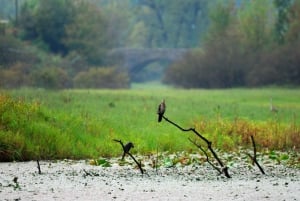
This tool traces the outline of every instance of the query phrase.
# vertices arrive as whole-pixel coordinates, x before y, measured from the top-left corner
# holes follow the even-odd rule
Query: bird
[[[134,146],[132,142],[128,142],[123,148],[124,153],[123,151],[122,161],[124,158],[126,153],[127,155],[132,147],[133,149],[134,147]]]
[[[272,98],[270,98],[270,111],[276,113],[278,112],[278,109],[273,105]]]
[[[164,112],[165,114],[166,106],[164,98],[160,104],[159,104],[157,112],[158,116],[158,122],[161,122]]]

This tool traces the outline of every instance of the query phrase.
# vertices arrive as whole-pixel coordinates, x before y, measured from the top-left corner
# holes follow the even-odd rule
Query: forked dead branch
[[[195,140],[194,142],[191,138],[188,138],[190,142],[194,144],[196,146],[205,154],[207,162],[215,169],[220,173],[218,174],[222,174],[222,170],[218,167],[213,164],[209,159],[209,157],[207,153],[201,146],[202,145],[197,144]]]
[[[208,156],[206,152],[202,149],[203,148],[195,143],[197,142],[191,142],[195,145],[202,150],[205,154],[207,158],[207,161],[220,173],[224,173],[227,178],[230,178],[230,176],[228,172],[228,168],[226,165],[225,167],[222,161],[221,161],[217,154],[213,149],[212,146],[212,142],[207,139],[193,128],[191,128],[185,129],[180,126],[167,118],[164,115],[166,108],[165,100],[163,98],[163,101],[159,104],[157,112],[158,116],[158,122],[161,122],[162,118],[168,122],[181,130],[185,132],[191,131],[195,134],[202,140],[206,143],[208,148],[221,167],[222,168],[219,168],[215,166],[208,160]]]
[[[261,172],[262,174],[266,174],[265,173],[263,169],[259,163],[258,163],[257,159],[256,155],[257,157],[256,145],[254,139],[254,138],[251,134],[251,138],[253,149],[254,154],[252,157],[248,152],[247,154],[251,159],[253,164],[256,164]]]
[[[212,147],[212,142],[205,138],[205,137],[195,130],[195,128],[191,128],[185,129],[180,126],[167,118],[163,115],[162,114],[162,118],[168,122],[169,123],[173,125],[183,131],[186,132],[192,131],[193,133],[206,143],[209,150],[212,154],[218,163],[221,167],[222,168],[214,167],[214,168],[218,170],[220,172],[224,173],[224,174],[227,178],[231,178],[231,177],[228,172],[228,167],[224,165],[220,158],[219,158],[217,154]],[[199,148],[195,143],[194,144]]]

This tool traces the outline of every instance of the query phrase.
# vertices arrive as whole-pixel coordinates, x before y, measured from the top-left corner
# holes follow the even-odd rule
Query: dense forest
[[[214,88],[249,87],[273,85],[296,86],[300,85],[300,0],[148,0],[5,0],[0,0],[0,88],[16,88],[24,86],[56,89],[65,88],[129,88],[131,82],[158,79],[167,84],[185,88]],[[183,48],[188,50],[186,54],[177,61],[170,63],[153,61],[148,67],[134,75],[130,74],[122,65],[121,58],[111,58],[107,56],[110,50],[122,47],[140,49],[147,48],[151,49],[162,48],[174,49]]]

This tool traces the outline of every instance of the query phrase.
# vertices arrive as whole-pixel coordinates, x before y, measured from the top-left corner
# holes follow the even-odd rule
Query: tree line
[[[299,86],[300,82],[300,0],[280,0],[266,1],[254,0],[252,1],[244,1],[240,6],[236,6],[233,1],[220,1],[209,13],[211,21],[206,37],[205,44],[202,49],[188,53],[181,61],[173,64],[167,71],[164,78],[164,82],[173,85],[186,88],[218,88],[241,87],[256,87],[273,85],[288,86]]]
[[[0,36],[0,72],[0,87],[12,88],[24,86],[29,86],[49,88],[69,88],[74,87],[91,88],[110,88],[129,87],[129,79],[127,72],[119,70],[116,66],[108,64],[105,60],[105,55],[107,50],[114,46],[114,41],[115,35],[109,31],[110,27],[107,16],[99,7],[87,1],[77,0],[39,0],[26,0],[20,7],[18,23],[5,25],[5,33]]]
[[[114,60],[109,61],[106,56],[107,51],[115,47],[154,48],[194,48],[182,60],[173,64],[165,71],[163,81],[168,84],[188,88],[218,88],[242,86],[283,85],[298,85],[299,81],[298,50],[300,0],[268,0],[264,1],[256,0],[164,0],[60,0],[19,0],[18,15],[13,15],[13,1],[1,0],[1,17],[10,16],[12,23],[0,25],[1,30],[0,39],[0,87],[12,88],[24,86],[33,86],[49,88],[68,88],[72,87],[93,88],[105,87],[110,88],[129,87],[131,81],[127,71],[119,67]],[[13,16],[18,16],[18,21],[13,21]]]
[[[129,87],[130,79],[127,72],[117,67],[116,62],[107,60],[106,55],[107,51],[115,47],[147,47],[151,48],[162,47],[197,47],[200,43],[200,36],[208,26],[207,8],[209,0],[180,0],[176,1],[170,0],[163,1],[153,0],[90,0],[86,1],[80,0],[14,0],[19,3],[18,14],[14,14],[14,1],[2,0],[0,2],[2,8],[0,17],[10,19],[12,23],[6,25],[6,34],[0,34],[1,45],[0,65],[1,77],[0,86],[10,88],[24,86],[34,86],[50,88],[81,87]],[[13,18],[18,15],[18,20]]]

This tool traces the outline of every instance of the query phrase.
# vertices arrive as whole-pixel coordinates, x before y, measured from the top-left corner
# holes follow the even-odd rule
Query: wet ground
[[[235,165],[229,168],[229,172],[233,178],[228,179],[223,176],[218,174],[212,167],[205,163],[201,165],[194,164],[182,167],[178,166],[168,168],[162,167],[156,170],[150,167],[145,167],[147,173],[143,175],[131,165],[120,166],[114,163],[111,167],[94,166],[85,161],[79,161],[63,160],[61,161],[40,161],[42,174],[38,174],[37,164],[35,161],[25,162],[0,163],[0,200],[109,200],[209,200],[272,200],[291,201],[296,200],[300,200],[300,170],[280,165],[268,164],[265,168],[266,175],[262,175],[257,168],[247,165]]]

